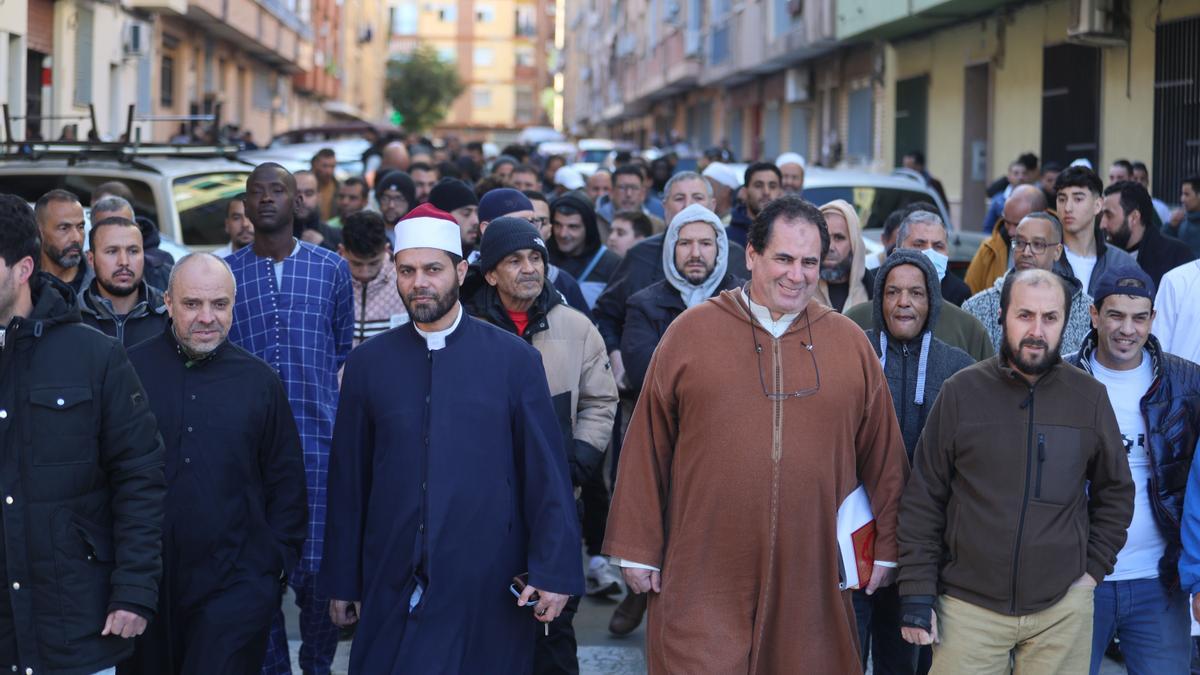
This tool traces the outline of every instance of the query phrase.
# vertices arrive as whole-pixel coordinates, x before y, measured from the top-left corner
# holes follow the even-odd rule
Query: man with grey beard
[[[43,195],[35,205],[34,214],[39,230],[41,245],[40,268],[69,285],[76,295],[91,281],[93,274],[83,255],[85,217],[82,205],[76,195],[66,190],[54,189]]]

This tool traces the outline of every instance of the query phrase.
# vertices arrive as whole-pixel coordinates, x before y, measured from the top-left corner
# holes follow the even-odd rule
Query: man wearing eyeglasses
[[[1025,216],[1032,212],[1046,210],[1047,204],[1045,193],[1036,185],[1022,185],[1015,188],[1005,202],[1001,217],[995,224],[992,235],[981,243],[968,268],[964,280],[974,294],[990,288],[996,279],[1003,277],[1011,267],[1009,252],[1016,227]]]
[[[1014,259],[1014,271],[1040,269],[1056,273],[1063,277],[1073,289],[1070,312],[1062,337],[1062,352],[1072,353],[1078,350],[1091,329],[1088,307],[1092,304],[1092,299],[1084,290],[1081,283],[1060,266],[1064,254],[1062,223],[1052,214],[1040,211],[1031,213],[1021,220],[1012,239],[1011,254]],[[987,330],[997,352],[1002,344],[1003,327],[999,321],[1002,289],[1006,278],[1014,272],[1010,271],[1007,275],[998,278],[990,288],[973,296],[962,304],[962,309],[977,318]]]
[[[829,249],[829,234],[819,209],[791,194],[773,201],[759,213],[748,232],[747,263],[754,276],[746,287],[729,290],[682,313],[667,330],[650,363],[625,442],[603,551],[622,561],[624,578],[633,592],[649,593],[647,641],[648,672],[794,672],[845,673],[862,670],[850,592],[842,590],[836,530],[838,505],[862,483],[869,496],[877,530],[869,593],[890,584],[895,572],[898,499],[908,472],[903,442],[882,368],[862,330],[815,299],[822,259]]]

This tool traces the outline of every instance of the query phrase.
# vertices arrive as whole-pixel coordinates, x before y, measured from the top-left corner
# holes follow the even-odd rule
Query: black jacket
[[[169,320],[161,291],[151,286],[143,279],[138,290],[140,300],[126,316],[120,317],[114,313],[111,303],[98,293],[98,281],[93,279],[92,284],[78,295],[78,303],[83,323],[99,330],[109,336],[114,337],[126,347],[130,347],[160,334]]]
[[[671,323],[687,308],[678,290],[663,279],[634,294],[628,301],[620,347],[628,381],[634,392],[640,392],[653,353]],[[731,290],[742,286],[746,282],[728,272],[713,292],[714,296],[725,290]]]
[[[1151,502],[1155,521],[1167,545],[1159,566],[1159,578],[1169,589],[1179,588],[1178,564],[1182,547],[1180,530],[1184,504],[1184,496],[1194,452],[1200,433],[1200,365],[1164,352],[1156,337],[1151,335],[1146,344],[1154,371],[1154,382],[1139,403],[1146,424],[1148,454],[1151,464]],[[1090,358],[1096,347],[1097,333],[1094,329],[1085,340],[1080,351],[1064,358],[1068,362],[1091,374]]]
[[[617,269],[621,260],[619,256],[603,247],[594,209],[584,198],[573,193],[567,193],[554,201],[551,206],[552,215],[560,207],[569,207],[580,214],[585,228],[585,242],[581,252],[570,257],[558,248],[557,241],[553,238],[546,242],[549,255],[549,262],[561,268],[572,276],[585,288],[585,284],[606,284]]]
[[[620,349],[628,301],[636,293],[665,278],[663,267],[663,234],[656,234],[639,242],[628,251],[610,280],[605,290],[597,300],[592,313],[609,352]],[[750,279],[745,260],[745,249],[731,239],[729,245],[729,255],[727,274],[740,279]]]
[[[272,367],[239,347],[226,341],[205,358],[193,360],[183,353],[169,325],[154,338],[130,350],[130,360],[142,380],[159,426],[166,452],[167,501],[164,527],[165,595],[178,610],[194,607],[199,601],[240,579],[279,575],[292,570],[299,559],[307,528],[306,480],[299,436],[284,387]]]
[[[1155,225],[1148,223],[1136,253],[1138,265],[1152,278],[1156,288],[1160,285],[1162,276],[1168,271],[1191,261],[1195,258],[1189,246],[1178,239],[1166,235]]]
[[[144,268],[143,275],[144,281],[154,288],[161,289],[166,289],[168,284],[170,272],[175,262],[173,256],[160,248],[161,238],[156,224],[151,220],[142,216],[136,216],[135,220],[143,237]]]
[[[730,215],[730,221],[726,229],[727,235],[731,244],[736,243],[744,247],[748,241],[748,231],[753,221],[744,202],[739,202],[733,208]]]
[[[100,636],[109,612],[122,608],[152,618],[157,607],[164,494],[163,451],[148,400],[120,343],[82,325],[70,287],[42,273],[30,280],[34,306],[29,318],[14,318],[7,328],[5,344],[0,353],[0,429],[4,451],[0,464],[0,489],[4,494],[0,612],[0,669],[61,674],[89,674],[113,666],[133,651],[133,640]]]

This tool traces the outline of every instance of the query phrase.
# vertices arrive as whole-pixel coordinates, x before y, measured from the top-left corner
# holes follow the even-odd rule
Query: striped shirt
[[[226,258],[236,278],[237,292],[229,340],[272,365],[284,383],[301,438],[306,470],[309,513],[309,528],[300,565],[303,570],[318,571],[324,535],[328,457],[338,399],[338,372],[351,348],[353,331],[353,306],[351,280],[347,263],[334,253],[301,241],[282,265],[282,275],[277,281],[275,261],[256,255],[249,245]]]
[[[367,339],[408,322],[408,314],[397,289],[395,266],[385,262],[376,278],[365,284],[352,279],[354,302],[354,346],[357,346]]]

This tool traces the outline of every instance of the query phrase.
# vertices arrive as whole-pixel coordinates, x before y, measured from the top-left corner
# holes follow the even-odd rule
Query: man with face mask
[[[903,638],[914,645],[933,645],[932,674],[1008,672],[1011,658],[1021,673],[1084,673],[1090,660],[1094,588],[1112,571],[1133,514],[1134,489],[1119,428],[1103,384],[1059,358],[1074,290],[1063,277],[1042,269],[1021,269],[1007,276],[1002,289],[998,319],[1003,326],[1001,354],[957,373],[944,385],[930,413],[914,455],[913,470],[900,504],[900,588]],[[1018,231],[1017,242],[1031,235]]]
[[[300,611],[301,665],[307,671],[328,671],[336,650],[338,633],[326,614],[327,601],[316,593],[316,573],[319,568],[324,532],[329,443],[338,402],[338,372],[352,346],[354,316],[351,279],[347,263],[332,252],[295,238],[293,225],[298,186],[290,173],[279,164],[267,163],[257,166],[247,179],[245,209],[254,227],[255,242],[226,258],[238,283],[229,340],[273,366],[284,383],[303,445],[309,505],[308,534],[301,559],[290,579]],[[288,671],[290,659],[283,614],[276,614],[265,663],[268,672]]]
[[[947,302],[959,306],[971,296],[971,291],[964,281],[955,275],[948,274],[949,254],[948,232],[940,216],[930,211],[916,211],[906,216],[897,230],[896,241],[897,248],[907,248],[922,252],[929,258],[937,272],[943,298]]]
[[[1091,329],[1088,308],[1093,302],[1080,283],[1059,266],[1063,255],[1063,231],[1060,222],[1051,214],[1044,212],[1034,212],[1025,217],[1018,225],[1013,238],[1012,253],[1015,262],[1014,271],[1038,269],[1059,273],[1073,290],[1070,300],[1071,311],[1061,335],[1063,350],[1070,354],[1077,351]],[[1001,294],[1006,279],[1010,273],[996,280],[992,287],[973,296],[963,304],[963,309],[979,320],[987,330],[997,351],[1002,344],[1003,326],[998,322]]]
[[[583,592],[579,529],[562,430],[556,420],[541,354],[524,340],[467,315],[459,300],[459,288],[467,272],[459,226],[454,219],[418,216],[397,225],[396,283],[411,322],[368,340],[350,354],[345,369],[329,467],[329,520],[320,588],[331,597],[330,614],[338,625],[358,624],[350,656],[351,673],[443,672],[466,673],[527,673],[532,671],[536,636],[562,612],[570,596]]]
[[[187,255],[175,264],[165,296],[171,319],[155,336],[129,352],[144,387],[166,448],[167,495],[163,539],[164,573],[158,615],[138,642],[127,672],[147,675],[220,673],[254,675],[260,673],[272,620],[278,610],[284,582],[299,559],[307,527],[306,483],[299,436],[283,383],[269,365],[226,340],[233,318],[236,282],[226,262],[209,253]]]
[[[862,240],[857,211],[848,203],[843,200],[835,200],[820,207],[821,213],[825,216],[830,236],[830,249],[822,264],[817,299],[839,312],[870,300],[871,295],[864,283],[865,271],[865,246]]]

